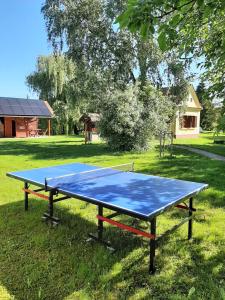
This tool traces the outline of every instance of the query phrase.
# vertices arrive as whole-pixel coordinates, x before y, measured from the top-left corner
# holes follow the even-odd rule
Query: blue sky
[[[36,61],[37,55],[45,55],[50,53],[51,49],[50,45],[47,41],[47,36],[44,19],[40,11],[44,0],[7,0],[1,1],[0,18],[0,96],[23,97],[33,97],[38,98],[27,88],[25,81],[26,76],[35,70]]]
[[[37,98],[35,94],[30,91],[25,82],[26,76],[35,70],[36,60],[39,55],[46,55],[52,52],[51,47],[47,40],[47,35],[44,20],[40,10],[44,0],[7,0],[1,1],[0,18],[0,81],[0,96]],[[192,71],[197,71],[195,65],[192,66]],[[194,83],[195,87],[197,82],[195,79]]]

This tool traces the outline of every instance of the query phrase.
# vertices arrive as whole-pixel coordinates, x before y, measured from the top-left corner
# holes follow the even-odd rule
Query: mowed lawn
[[[200,138],[181,138],[174,140],[174,143],[177,144],[189,146],[197,148],[210,152],[220,155],[225,156],[225,143],[223,144],[218,144],[214,143],[214,141],[213,132],[207,132],[205,133],[201,133],[199,137]],[[219,138],[220,139],[225,139],[225,136],[220,135]]]
[[[82,138],[68,137],[51,137],[36,139],[1,139],[0,144],[0,299],[48,299],[52,300],[65,299],[199,299],[225,299],[225,171],[225,164],[181,150],[175,150],[175,158],[166,157],[160,160],[155,149],[142,153],[111,153],[104,144],[84,145]],[[99,244],[86,242],[88,232],[96,232],[96,206],[73,199],[55,204],[55,213],[61,218],[61,224],[56,228],[52,228],[41,221],[41,216],[47,209],[47,203],[43,200],[31,196],[29,212],[24,211],[23,194],[21,190],[24,184],[5,176],[6,172],[10,171],[56,165],[72,162],[88,163],[100,166],[110,166],[135,161],[135,171],[151,174],[208,183],[210,187],[196,198],[195,204],[197,211],[193,231],[193,241],[187,241],[187,224],[183,225],[177,232],[173,233],[168,241],[158,249],[156,255],[157,271],[154,276],[148,276],[148,262],[149,254],[148,241],[106,224],[105,236],[119,250],[113,254]],[[158,218],[158,233],[161,233],[177,222],[184,212],[174,209]],[[121,216],[117,218],[131,224],[131,218]],[[148,230],[148,225],[144,221],[140,225],[143,230]]]

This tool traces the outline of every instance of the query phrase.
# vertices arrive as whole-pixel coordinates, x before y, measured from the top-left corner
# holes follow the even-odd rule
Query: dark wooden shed
[[[88,123],[90,123],[91,124],[92,132],[96,132],[97,130],[97,123],[99,122],[100,118],[100,114],[96,113],[86,113],[82,115],[79,120],[81,122],[84,124],[84,131],[86,130],[85,127],[86,128]]]
[[[41,135],[46,133],[50,135],[51,128],[51,124],[50,120],[53,116],[53,111],[47,101],[28,99],[18,98],[0,97],[0,137],[25,137],[36,136]],[[38,124],[41,118],[47,119],[47,123],[46,130],[39,129]]]
[[[83,123],[84,125],[84,129],[85,145],[87,142],[91,142],[94,137],[94,140],[98,139],[97,126],[97,125],[100,120],[100,114],[96,113],[86,113],[81,116],[79,121]]]

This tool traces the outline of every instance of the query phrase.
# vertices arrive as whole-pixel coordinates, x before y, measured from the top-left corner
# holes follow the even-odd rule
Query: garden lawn
[[[154,149],[144,153],[111,153],[103,143],[84,145],[82,138],[68,137],[51,137],[35,139],[1,139],[0,144],[0,299],[18,299],[24,300],[47,299],[51,300],[72,299],[215,299],[225,299],[225,223],[224,219],[225,189],[225,164],[181,150],[175,150],[176,157],[172,158],[166,157],[161,160],[158,159],[158,154]],[[47,203],[30,195],[30,208],[28,212],[24,211],[22,183],[5,176],[6,172],[76,162],[88,163],[101,166],[110,166],[135,161],[135,171],[151,174],[208,183],[209,189],[199,194],[195,202],[197,210],[192,242],[187,241],[187,224],[183,225],[165,244],[158,249],[156,255],[157,271],[154,276],[148,276],[149,247],[145,240],[106,224],[105,235],[119,251],[113,254],[98,243],[86,243],[87,233],[96,231],[96,206],[73,199],[57,203],[55,211],[62,221],[57,228],[52,228],[40,220],[47,207]],[[158,219],[159,234],[176,222],[184,212],[177,210],[172,210]],[[148,230],[147,224],[143,221],[140,225],[143,230]],[[119,217],[125,220],[130,225],[131,219],[127,217]]]
[[[179,138],[174,140],[174,144],[190,146],[191,147],[197,148],[213,153],[220,155],[225,156],[225,144],[214,144],[213,132],[208,132],[206,133],[201,133],[198,138]],[[220,139],[224,138],[225,137],[220,137]]]

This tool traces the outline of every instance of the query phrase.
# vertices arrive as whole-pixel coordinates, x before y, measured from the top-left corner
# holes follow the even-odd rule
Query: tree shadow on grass
[[[122,289],[126,288],[130,295],[134,295],[132,299],[136,299],[135,294],[138,299],[139,291],[143,291],[143,295],[141,299],[188,299],[187,295],[192,287],[194,287],[195,291],[192,299],[224,299],[220,295],[220,289],[224,288],[225,276],[224,265],[225,255],[224,251],[220,249],[207,257],[206,252],[210,253],[209,250],[205,245],[202,239],[194,239],[192,243],[183,240],[179,240],[176,235],[169,243],[157,250],[157,270],[155,276],[149,276],[147,275],[145,266],[140,264],[131,271],[129,263],[123,266],[122,271],[124,275],[123,281],[127,286],[121,286],[121,273],[111,278],[111,283],[115,289]]]
[[[143,239],[138,238],[128,233],[120,231],[112,226],[107,226],[104,234],[106,238],[110,238],[113,245],[119,250],[113,254],[97,243],[87,243],[86,238],[89,232],[96,232],[95,206],[74,200],[65,201],[57,205],[56,214],[60,216],[62,223],[56,228],[52,228],[39,220],[46,209],[46,203],[40,200],[35,200],[27,213],[23,211],[23,201],[15,202],[0,206],[0,230],[1,234],[0,245],[0,281],[12,296],[19,300],[32,299],[39,299],[60,300],[75,294],[71,299],[82,299],[82,295],[87,295],[91,299],[126,299],[131,296],[139,298],[139,292],[143,294],[141,299],[168,299],[171,294],[187,295],[190,288],[194,286],[199,297],[207,296],[203,299],[212,299],[206,295],[217,295],[219,283],[224,277],[224,270],[222,266],[225,258],[223,251],[219,246],[219,239],[216,251],[207,257],[205,253],[209,251],[211,242],[206,242],[201,238],[195,238],[193,243],[184,240],[183,231],[172,235],[168,242],[157,250],[157,271],[155,276],[149,276],[148,269],[149,250]]]
[[[83,158],[89,157],[103,155],[111,153],[109,149],[103,144],[97,144],[83,145],[85,144],[77,145],[76,140],[73,142],[67,142],[69,143],[58,141],[59,142],[52,141],[41,143],[33,142],[29,140],[25,142],[18,141],[13,141],[1,143],[0,152],[0,156],[9,155],[17,156],[18,155],[22,155],[26,156],[27,155],[32,159],[42,160],[55,159],[59,160],[62,159],[75,159],[79,157],[85,157]]]
[[[225,172],[223,172],[224,166],[220,161],[213,160],[185,151],[176,150],[177,158],[169,159],[167,157],[156,162],[151,164],[148,168],[142,168],[141,171],[142,173],[155,175],[172,178],[196,182],[207,183],[209,187],[198,195],[198,200],[196,203],[196,205],[198,201],[207,202],[211,207],[224,207],[225,205],[224,199],[225,187]]]
[[[70,212],[69,208],[61,207],[57,210],[62,218],[62,223],[56,228],[52,228],[45,223],[41,221],[41,216],[46,209],[46,203],[36,200],[28,212],[24,212],[23,207],[23,201],[20,201],[0,206],[0,230],[1,234],[0,245],[0,281],[15,299],[61,299],[82,288],[86,287],[94,291],[99,283],[99,278],[109,271],[114,265],[124,259],[128,254],[141,245],[141,240],[119,232],[115,236],[115,229],[111,227],[107,227],[104,234],[107,237],[113,237],[113,244],[118,250],[114,255],[107,249],[96,243],[90,243],[86,242],[89,232],[96,232],[95,207],[90,206],[89,210],[92,210],[91,217],[92,221],[87,220],[87,218],[81,216],[82,208],[75,214]]]

